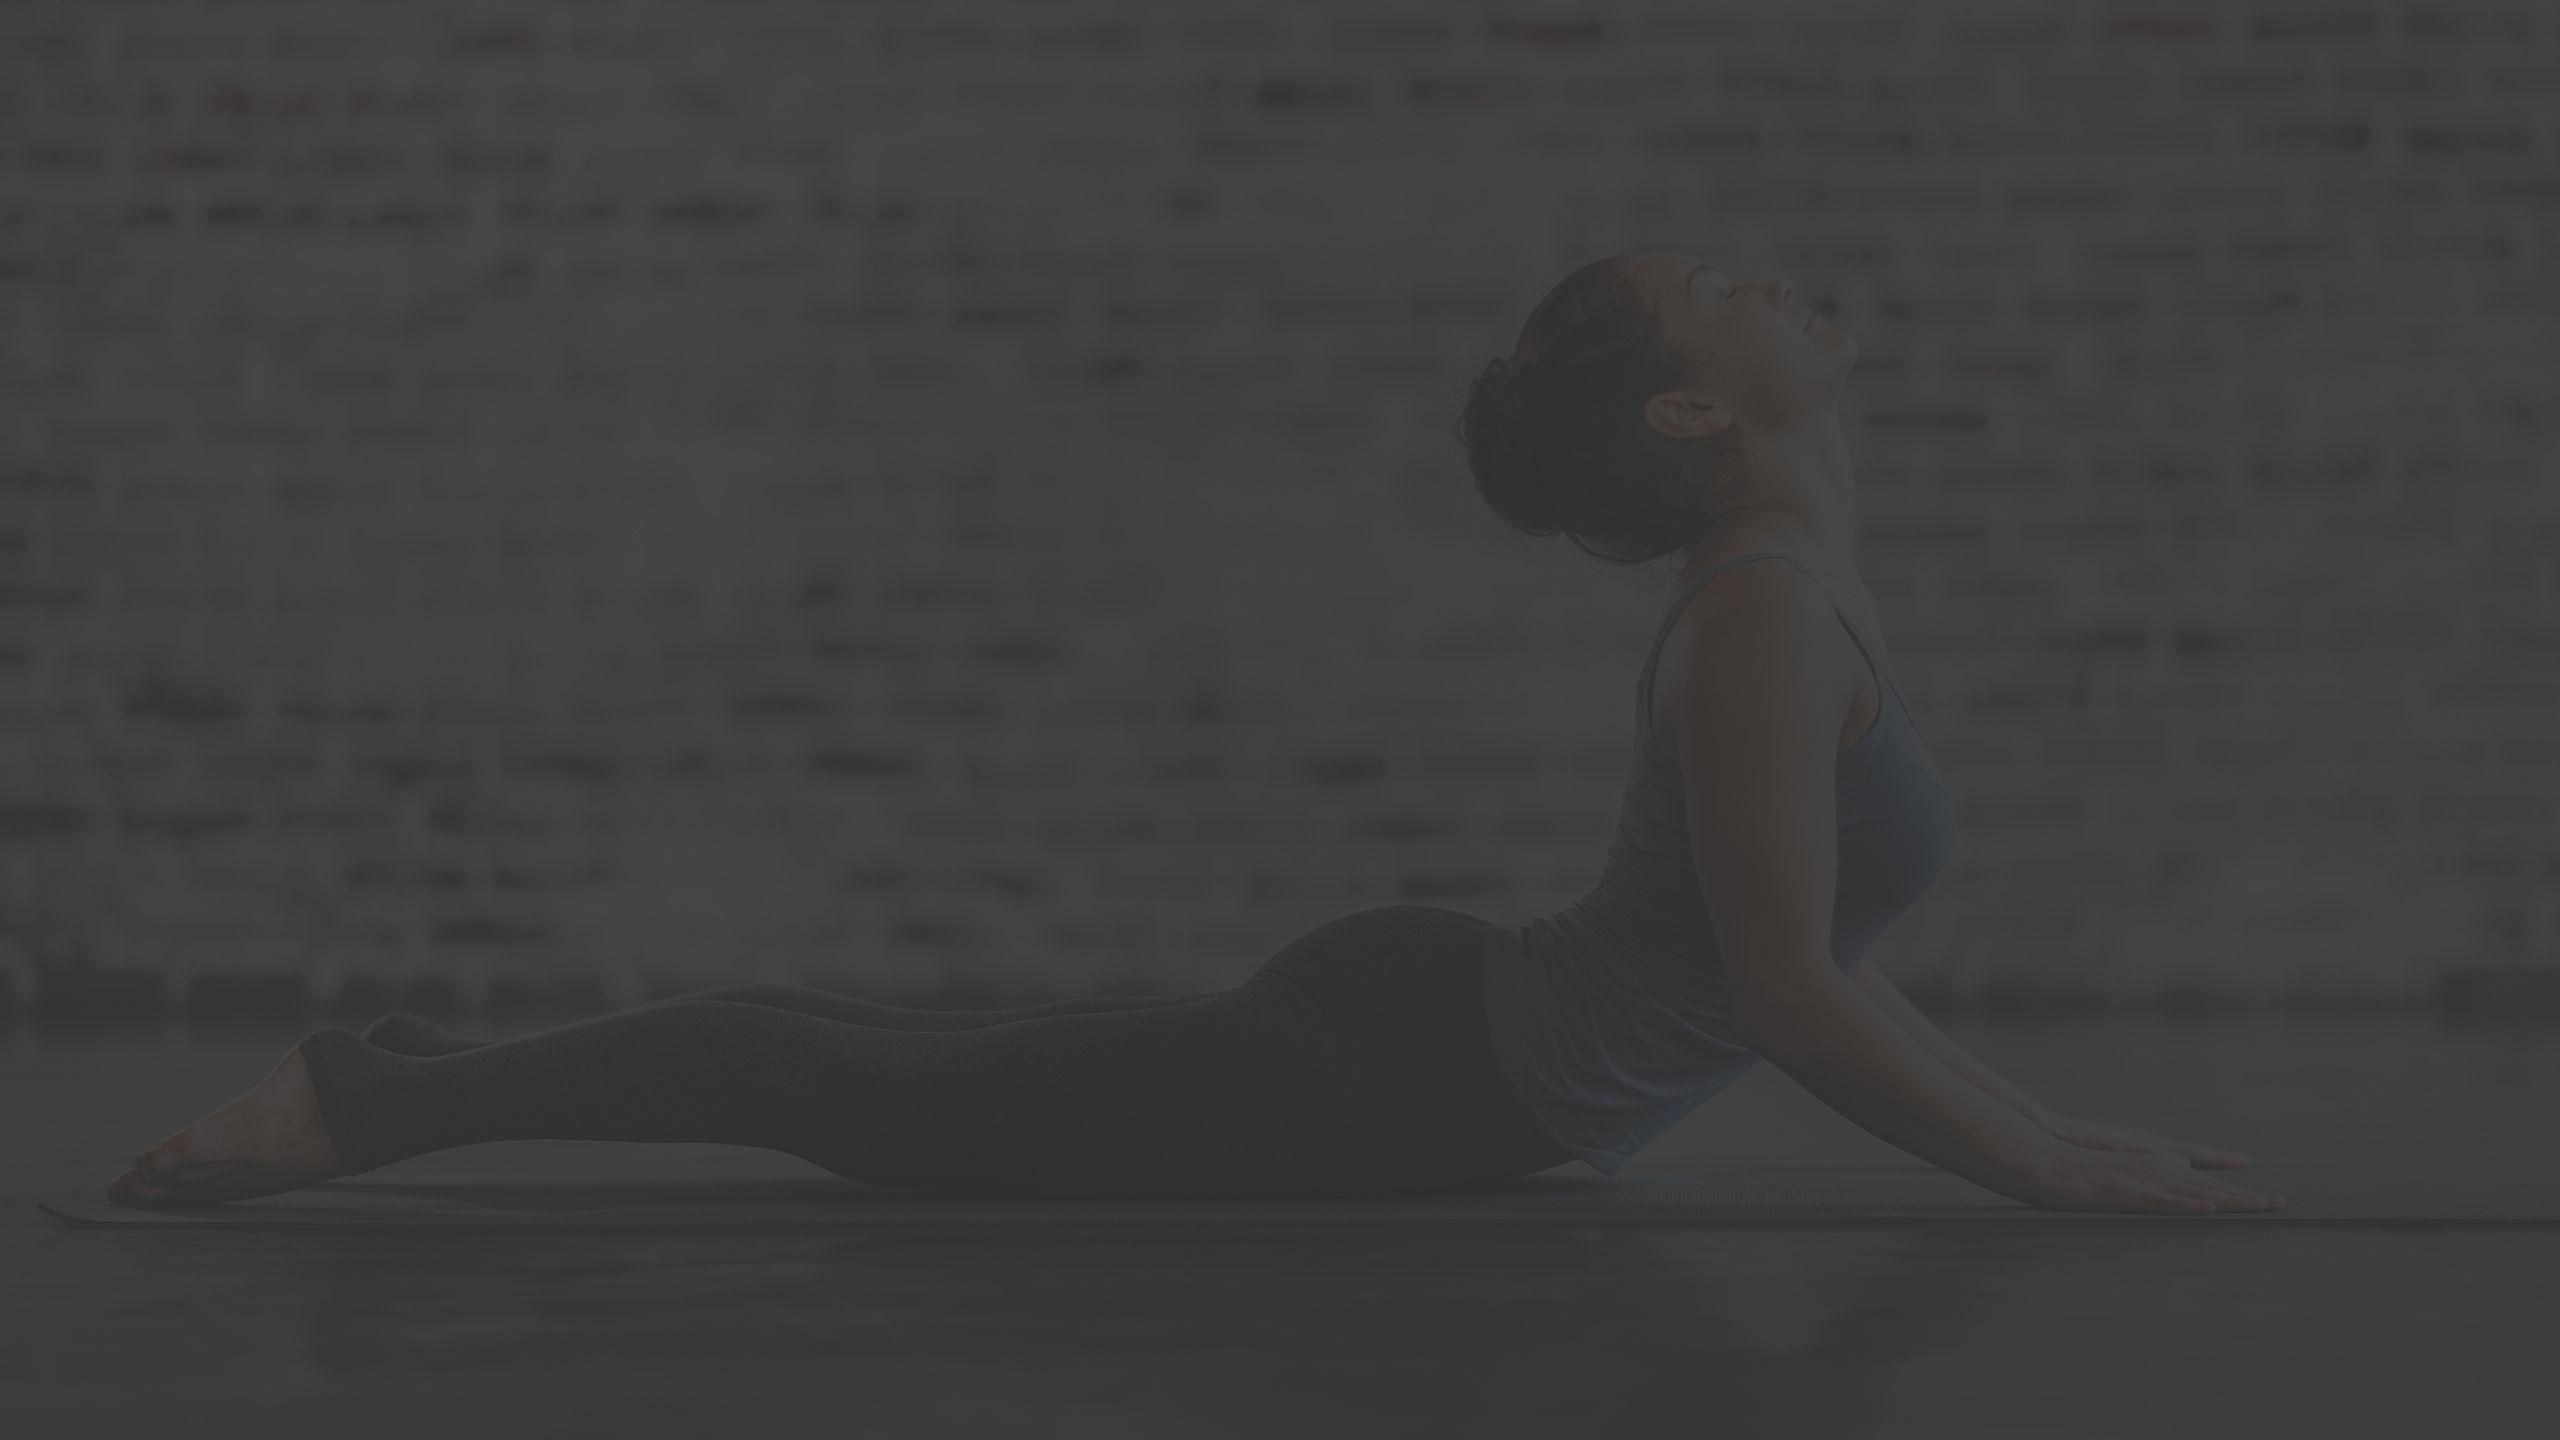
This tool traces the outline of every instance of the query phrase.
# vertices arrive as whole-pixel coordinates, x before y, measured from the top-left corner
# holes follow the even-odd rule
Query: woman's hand
[[[2087,1121],[2046,1111],[2035,1115],[2037,1122],[2051,1135],[2070,1144],[2091,1150],[2167,1154],[2181,1157],[2199,1169],[2228,1169],[2245,1167],[2249,1162],[2245,1154],[2189,1142],[2167,1139],[2142,1130]]]
[[[2282,1196],[2247,1190],[2198,1173],[2183,1155],[2158,1151],[2123,1151],[2092,1149],[2056,1142],[2035,1159],[2019,1182],[1999,1192],[2035,1207],[2054,1210],[2181,1214],[2275,1211],[2283,1208]]]

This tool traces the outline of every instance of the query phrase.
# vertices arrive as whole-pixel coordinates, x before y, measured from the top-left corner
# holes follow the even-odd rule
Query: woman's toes
[[[130,1207],[156,1203],[167,1198],[167,1192],[143,1177],[138,1171],[128,1170],[109,1185],[106,1196],[110,1203]]]
[[[185,1144],[186,1135],[182,1132],[135,1156],[132,1166],[146,1178],[166,1180],[196,1159],[191,1148]]]

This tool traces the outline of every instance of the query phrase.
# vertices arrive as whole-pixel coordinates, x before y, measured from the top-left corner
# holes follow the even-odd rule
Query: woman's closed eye
[[[1701,265],[1692,272],[1693,282],[1704,281],[1702,288],[1722,301],[1730,301],[1739,295],[1740,286],[1721,274]]]

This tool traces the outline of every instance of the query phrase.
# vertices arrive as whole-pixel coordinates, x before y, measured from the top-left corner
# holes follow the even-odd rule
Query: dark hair
[[[1708,525],[1707,498],[1680,457],[1695,445],[1653,432],[1640,415],[1643,401],[1688,379],[1687,369],[1666,343],[1654,306],[1625,273],[1630,257],[1610,256],[1583,264],[1554,286],[1528,316],[1512,356],[1495,358],[1470,384],[1456,432],[1483,500],[1511,528],[1539,538],[1563,532],[1576,547],[1610,564],[1637,565],[1692,549]]]

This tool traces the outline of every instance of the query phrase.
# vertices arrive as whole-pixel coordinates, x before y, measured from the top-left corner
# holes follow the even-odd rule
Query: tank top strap
[[[1639,699],[1649,708],[1651,688],[1663,643],[1691,598],[1711,577],[1734,565],[1761,558],[1778,558],[1796,569],[1822,593],[1873,675],[1891,690],[1896,704],[1902,700],[1885,667],[1876,662],[1826,585],[1799,562],[1781,552],[1750,552],[1712,565],[1677,593],[1660,622],[1639,681]]]
[[[1688,603],[1705,583],[1723,570],[1755,559],[1776,558],[1797,563],[1779,552],[1753,552],[1730,558],[1711,566],[1678,591],[1666,608],[1651,643],[1646,661],[1639,678],[1639,695],[1649,704],[1651,687],[1662,646]]]

